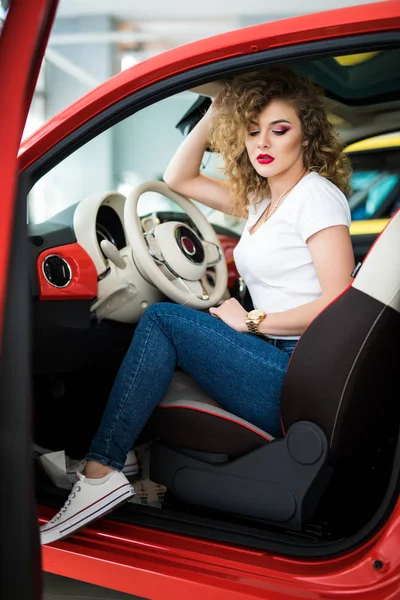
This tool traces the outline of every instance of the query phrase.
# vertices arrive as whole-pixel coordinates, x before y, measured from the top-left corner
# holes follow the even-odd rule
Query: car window
[[[192,92],[186,92],[163,100],[138,112],[101,134],[68,157],[38,181],[31,191],[28,198],[28,222],[34,224],[43,222],[87,197],[113,190],[126,196],[134,187],[151,180],[162,181],[163,174],[173,154],[183,140],[183,136],[177,125],[181,118],[192,105],[198,96]],[[143,215],[162,210],[168,211],[181,212],[181,208],[171,200],[156,193],[148,192],[141,197],[138,206],[139,215]],[[226,228],[237,233],[241,233],[243,220],[215,211],[201,204],[196,203],[212,223]],[[216,155],[206,151],[203,158],[201,169],[203,173],[218,178],[223,178],[221,159]]]
[[[28,223],[39,223],[47,220],[61,211],[89,196],[100,194],[114,190],[127,195],[131,189],[149,180],[161,180],[165,169],[171,157],[182,140],[182,135],[176,128],[176,124],[197,96],[189,91],[161,101],[136,113],[99,135],[69,156],[37,182],[29,194],[28,203]],[[172,202],[156,194],[147,193],[139,203],[139,212],[143,214],[157,210],[171,210]],[[174,210],[180,210],[175,203]]]
[[[197,95],[192,92],[186,92],[163,100],[138,112],[101,134],[68,157],[38,181],[31,191],[28,198],[28,222],[34,224],[43,222],[87,197],[113,190],[126,195],[135,187],[150,180],[162,180],[164,172],[171,158],[183,139],[182,133],[177,127],[177,123],[196,99]],[[138,213],[142,215],[161,210],[181,211],[180,207],[171,200],[156,193],[148,192],[139,200]],[[218,178],[222,177],[221,165],[218,157],[209,152],[205,152],[201,168],[204,173]],[[216,223],[234,230],[237,219],[216,212],[198,203],[199,208]]]
[[[89,196],[104,193],[111,190],[118,191],[126,196],[130,190],[142,183],[152,180],[161,180],[171,157],[183,139],[182,131],[177,125],[199,97],[192,92],[185,92],[163,100],[140,111],[101,134],[68,157],[41,179],[30,192],[28,202],[28,223],[40,223]],[[351,184],[352,191],[348,198],[353,220],[358,220],[388,217],[400,206],[400,154],[397,148],[391,148],[349,154],[353,169]],[[141,197],[138,208],[140,216],[161,210],[180,212],[180,207],[167,198],[156,193],[148,192]],[[210,222],[240,234],[244,226],[244,220],[198,205]],[[223,165],[219,156],[206,151],[200,169],[205,175],[223,179]]]

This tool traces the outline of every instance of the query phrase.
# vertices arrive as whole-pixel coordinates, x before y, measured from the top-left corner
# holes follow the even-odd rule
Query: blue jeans
[[[270,343],[262,338],[246,333],[239,333],[208,313],[167,302],[153,304],[146,310],[137,326],[132,342],[124,358],[115,381],[98,430],[91,444],[86,459],[96,461],[118,470],[122,469],[128,453],[153,411],[163,398],[178,366],[192,377],[204,390],[224,408],[275,436],[282,435],[279,404],[281,389],[291,354],[297,341],[279,340]]]

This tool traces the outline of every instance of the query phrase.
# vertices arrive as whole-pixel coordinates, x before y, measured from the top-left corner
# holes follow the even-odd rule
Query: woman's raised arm
[[[234,214],[234,204],[226,182],[200,174],[201,161],[207,146],[207,141],[214,109],[213,104],[204,116],[184,140],[173,156],[164,174],[164,180],[171,189],[216,210],[229,214]]]

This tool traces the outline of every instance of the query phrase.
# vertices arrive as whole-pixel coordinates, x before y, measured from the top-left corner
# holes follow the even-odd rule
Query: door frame
[[[26,192],[25,178],[18,179],[17,154],[45,49],[59,0],[36,0],[30,3],[23,0],[12,0],[0,36],[0,76],[2,83],[2,93],[0,97],[0,117],[3,121],[0,127],[0,179],[2,187],[0,229],[0,447],[2,460],[0,506],[0,598],[11,600],[39,600],[41,596],[41,553],[34,490],[31,426],[30,313],[31,297],[26,246]]]

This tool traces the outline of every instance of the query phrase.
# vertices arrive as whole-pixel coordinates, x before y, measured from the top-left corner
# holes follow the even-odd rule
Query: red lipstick
[[[259,154],[257,157],[257,161],[261,164],[268,164],[272,163],[275,159],[271,155],[265,154]]]

